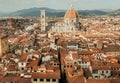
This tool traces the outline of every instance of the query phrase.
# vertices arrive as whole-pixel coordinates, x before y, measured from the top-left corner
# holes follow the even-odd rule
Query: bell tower
[[[46,18],[45,14],[45,10],[41,10],[41,31],[45,31],[46,29],[45,30],[46,25],[46,21],[45,23]]]

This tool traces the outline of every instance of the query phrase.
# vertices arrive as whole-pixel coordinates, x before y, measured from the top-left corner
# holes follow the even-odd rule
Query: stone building
[[[74,32],[79,30],[81,27],[81,23],[79,21],[79,15],[77,11],[72,7],[70,9],[69,8],[65,14],[64,19],[59,20],[55,21],[51,21],[49,22],[45,21],[45,11],[41,11],[41,28],[42,32],[44,28],[44,31],[49,30],[55,32],[73,32],[74,30]],[[45,23],[46,22],[48,23]]]
[[[0,57],[7,52],[8,52],[8,48],[9,48],[8,44],[7,35],[3,34],[0,34]]]

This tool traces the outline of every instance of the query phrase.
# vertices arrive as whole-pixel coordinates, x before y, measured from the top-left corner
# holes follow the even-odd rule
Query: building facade
[[[41,12],[41,31],[45,31],[45,26],[47,27],[49,27],[49,30],[54,32],[75,32],[75,31],[78,31],[80,28],[81,27],[81,23],[79,22],[79,15],[77,11],[72,6],[70,9],[68,9],[65,15],[63,20],[57,20],[57,21],[55,21],[54,22],[52,21],[52,25],[51,22],[48,22],[47,25],[45,25],[46,23],[45,22],[46,19],[45,19],[45,11],[42,10]],[[48,24],[49,26],[47,26]],[[50,26],[49,23],[50,23]],[[44,30],[43,30],[44,29]]]
[[[7,39],[7,35],[3,34],[0,34],[0,57],[7,52],[8,52],[8,48],[9,48]]]

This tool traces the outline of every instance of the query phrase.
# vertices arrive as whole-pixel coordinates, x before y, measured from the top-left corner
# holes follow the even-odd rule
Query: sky
[[[101,9],[111,9],[115,10],[116,9],[120,9],[120,0],[0,0],[0,12],[11,12],[23,9],[26,9],[34,7],[46,7],[56,9],[68,9],[70,7],[71,3],[72,3],[75,9],[81,10],[85,10],[88,9],[86,10]]]

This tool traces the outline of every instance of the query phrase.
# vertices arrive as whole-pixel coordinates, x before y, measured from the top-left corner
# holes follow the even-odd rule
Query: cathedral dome
[[[66,12],[66,13],[64,17],[66,19],[72,19],[80,17],[79,16],[78,12],[72,7]]]

